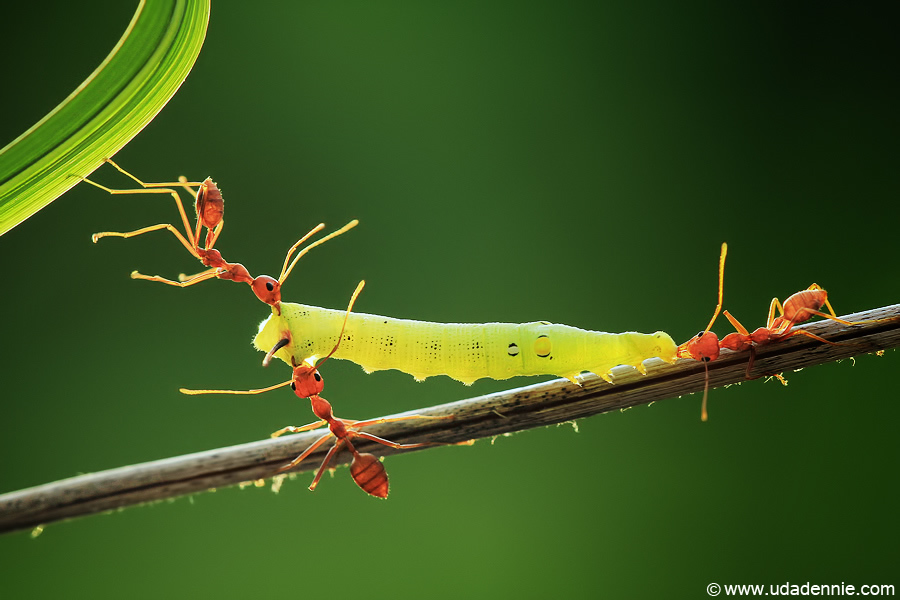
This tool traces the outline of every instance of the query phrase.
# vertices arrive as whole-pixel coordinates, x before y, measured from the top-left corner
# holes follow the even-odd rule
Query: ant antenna
[[[723,304],[724,272],[724,268],[727,252],[727,243],[723,242],[720,255],[719,264],[718,291],[718,302],[712,318],[704,332],[705,333],[710,331],[722,308]]]
[[[283,268],[278,280],[278,284],[283,284],[300,258],[313,248],[348,231],[357,225],[359,221],[354,219],[343,227],[313,243],[300,251],[287,268]],[[291,256],[298,246],[312,235],[322,229],[324,225],[320,224],[295,244],[289,250],[285,260],[285,266]]]

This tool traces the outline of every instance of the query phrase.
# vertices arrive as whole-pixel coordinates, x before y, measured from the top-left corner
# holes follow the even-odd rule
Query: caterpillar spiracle
[[[611,382],[610,370],[617,365],[631,365],[646,374],[643,361],[655,357],[672,364],[676,359],[676,344],[667,333],[659,331],[652,334],[629,332],[616,334],[586,330],[547,322],[463,324],[459,323],[438,323],[392,318],[362,313],[350,313],[339,348],[332,357],[356,362],[367,372],[394,369],[410,374],[419,381],[431,376],[446,375],[468,385],[481,378],[503,379],[527,375],[555,375],[576,382],[580,373],[589,371]],[[346,312],[293,303],[281,302],[281,315],[273,314],[261,323],[253,346],[267,353],[283,339],[290,340],[273,355],[292,365],[327,354],[336,344]]]

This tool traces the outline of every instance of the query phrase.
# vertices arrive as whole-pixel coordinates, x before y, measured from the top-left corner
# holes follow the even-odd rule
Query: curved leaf
[[[133,18],[121,39],[102,63],[75,91],[40,121],[0,151],[0,235],[17,225],[64,193],[123,147],[152,120],[179,88],[195,62],[205,38],[210,8],[208,0],[141,0]]]

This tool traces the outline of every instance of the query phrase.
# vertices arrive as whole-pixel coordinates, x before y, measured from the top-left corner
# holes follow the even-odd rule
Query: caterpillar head
[[[662,331],[658,331],[650,336],[645,336],[649,339],[643,340],[644,350],[644,355],[649,358],[652,357],[657,357],[668,363],[673,363],[677,357],[677,347],[670,335]]]

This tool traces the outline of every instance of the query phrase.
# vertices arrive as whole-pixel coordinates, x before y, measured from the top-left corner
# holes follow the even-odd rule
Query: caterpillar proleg
[[[342,342],[332,357],[358,363],[367,372],[394,369],[410,374],[419,381],[431,376],[446,375],[468,385],[481,378],[504,379],[526,375],[555,375],[576,382],[579,374],[588,370],[610,382],[610,370],[617,365],[630,365],[645,373],[643,361],[656,357],[670,363],[676,361],[676,344],[667,333],[659,331],[653,334],[630,332],[614,334],[587,330],[545,322],[464,324],[460,323],[435,323],[386,317],[353,312],[347,321]],[[292,303],[282,302],[280,316],[274,313],[261,323],[253,346],[267,353],[284,339],[290,340],[273,355],[291,365],[312,360],[329,352],[336,343],[346,312]]]

